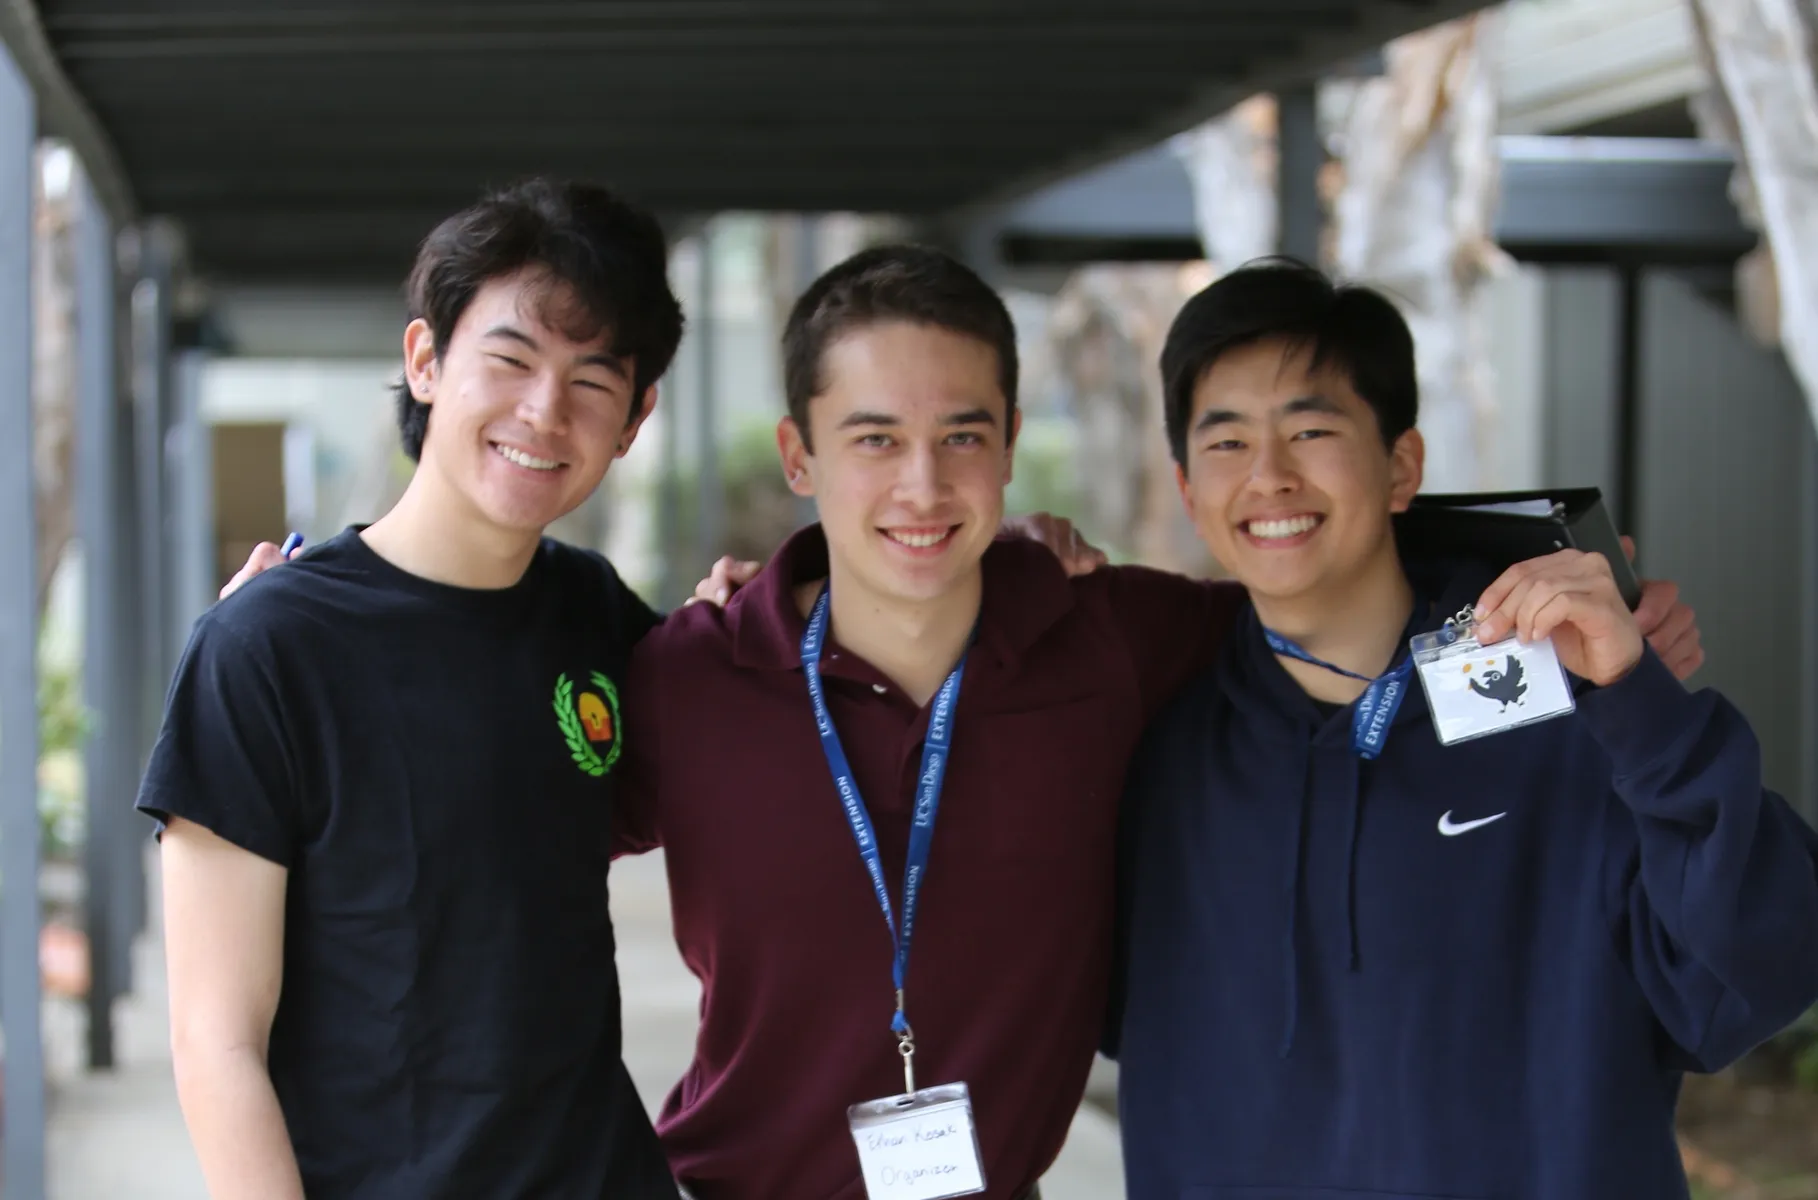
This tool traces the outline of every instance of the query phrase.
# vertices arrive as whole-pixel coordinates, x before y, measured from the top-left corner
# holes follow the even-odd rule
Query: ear
[[[413,397],[421,403],[432,403],[438,364],[434,336],[425,320],[418,318],[411,321],[406,329],[403,342],[405,378]]]
[[[1177,463],[1174,468],[1178,488],[1185,512],[1190,521],[1195,521],[1195,505],[1188,475],[1185,469]]]
[[[1406,512],[1421,488],[1424,478],[1424,440],[1418,429],[1410,429],[1399,436],[1390,452],[1390,511],[1394,513]]]
[[[1006,445],[1005,465],[1003,477],[1003,482],[1006,486],[1012,482],[1014,454],[1021,427],[1023,416],[1020,407],[1011,418],[1009,434]]]
[[[812,457],[806,446],[800,429],[792,417],[783,417],[777,427],[777,443],[782,467],[788,487],[797,496],[811,498],[814,494],[814,485],[810,469]]]
[[[658,393],[657,385],[652,384],[639,399],[635,415],[628,423],[621,435],[614,457],[621,458],[629,451],[645,421],[651,416],[657,403]]]

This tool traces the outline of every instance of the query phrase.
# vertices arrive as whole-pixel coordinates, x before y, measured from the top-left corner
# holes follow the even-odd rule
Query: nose
[[[918,509],[931,510],[937,505],[945,488],[941,457],[934,446],[916,445],[902,456],[896,489],[898,499]]]
[[[563,378],[552,372],[540,372],[532,379],[519,398],[516,408],[517,416],[533,429],[543,433],[564,433],[568,418],[567,390]]]
[[[1252,459],[1249,480],[1250,491],[1277,496],[1297,490],[1301,482],[1285,443],[1277,438],[1265,438],[1260,443]]]

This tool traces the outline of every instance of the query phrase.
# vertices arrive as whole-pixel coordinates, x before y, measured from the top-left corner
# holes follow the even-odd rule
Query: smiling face
[[[414,320],[406,334],[406,377],[414,397],[430,405],[430,419],[418,470],[445,495],[458,498],[478,517],[500,529],[521,533],[536,532],[581,504],[595,490],[612,461],[628,449],[655,395],[634,396],[633,362],[610,354],[610,329],[579,342],[562,329],[580,324],[573,294],[533,270],[485,281],[462,313],[440,356],[427,323]]]
[[[1187,425],[1185,468],[1178,473],[1183,499],[1203,541],[1219,561],[1257,597],[1277,602],[1342,597],[1349,588],[1396,561],[1390,514],[1405,510],[1420,487],[1423,451],[1420,433],[1410,430],[1385,447],[1373,408],[1357,393],[1346,373],[1330,365],[1310,370],[1311,354],[1280,339],[1261,339],[1225,352],[1197,379]]]
[[[979,339],[924,324],[889,321],[853,329],[827,347],[820,364],[821,389],[809,406],[811,453],[795,420],[786,417],[778,427],[779,447],[792,490],[816,500],[835,572],[874,597],[923,602],[946,596],[973,571],[998,531],[1011,470],[1014,428],[1005,429],[1006,408],[995,349]]]

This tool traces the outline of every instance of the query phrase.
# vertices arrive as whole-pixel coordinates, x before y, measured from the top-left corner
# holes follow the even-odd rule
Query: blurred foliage
[[[1793,1041],[1793,1069],[1795,1079],[1801,1087],[1809,1091],[1818,1092],[1818,1007],[1814,1007],[1780,1037]]]
[[[79,852],[85,834],[85,818],[82,749],[90,729],[89,717],[80,697],[80,665],[56,663],[40,653],[38,692],[38,706],[40,722],[39,807],[45,857],[69,857]]]
[[[1046,512],[1078,520],[1082,511],[1083,493],[1077,473],[1077,425],[1070,417],[1025,415],[1015,450],[1013,479],[1006,492],[1006,512],[1011,515]],[[1105,549],[1105,531],[1081,530],[1088,540]]]

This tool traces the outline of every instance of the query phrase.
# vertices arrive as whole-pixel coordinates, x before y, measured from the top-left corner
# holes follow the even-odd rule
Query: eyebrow
[[[542,351],[540,343],[529,334],[513,326],[502,324],[485,331],[484,337],[501,339],[518,343],[532,350]],[[580,364],[597,366],[621,377],[629,377],[629,373],[621,356],[605,352],[598,352],[581,357]]]
[[[862,426],[896,427],[901,425],[901,421],[893,415],[861,410],[851,413],[840,422],[837,428],[844,429]],[[948,427],[983,424],[993,426],[997,424],[995,416],[987,409],[981,407],[952,414],[942,419],[941,424]]]
[[[1280,407],[1277,411],[1281,417],[1312,413],[1341,417],[1346,416],[1344,409],[1336,402],[1325,396],[1314,394],[1295,398]],[[1246,424],[1251,420],[1246,414],[1226,409],[1208,409],[1194,425],[1194,432],[1198,433],[1222,424]]]

